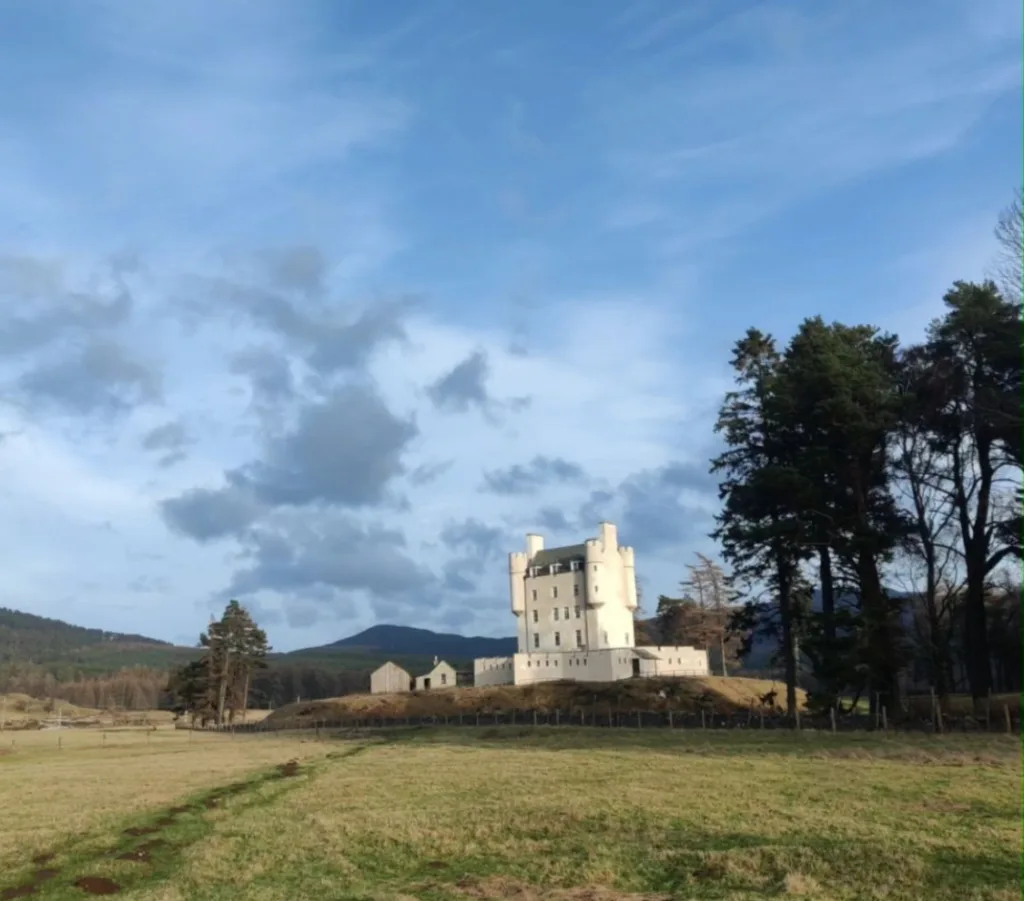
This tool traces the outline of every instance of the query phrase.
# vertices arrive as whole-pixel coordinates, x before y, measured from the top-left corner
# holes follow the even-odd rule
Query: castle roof
[[[538,551],[530,561],[530,565],[545,567],[557,563],[567,563],[573,560],[585,560],[586,550],[584,543],[565,547],[545,549]]]

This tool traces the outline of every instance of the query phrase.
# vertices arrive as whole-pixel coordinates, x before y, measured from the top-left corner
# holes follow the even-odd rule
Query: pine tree
[[[722,435],[728,448],[712,462],[712,471],[721,477],[720,494],[723,504],[713,536],[721,542],[724,557],[732,566],[736,579],[772,587],[780,623],[782,664],[785,673],[787,714],[795,721],[797,717],[797,623],[794,613],[794,594],[799,582],[800,563],[807,554],[799,542],[799,523],[792,510],[792,495],[800,476],[788,465],[789,452],[777,417],[776,386],[780,358],[773,339],[753,328],[735,346],[732,362],[738,388],[726,395],[715,429]]]

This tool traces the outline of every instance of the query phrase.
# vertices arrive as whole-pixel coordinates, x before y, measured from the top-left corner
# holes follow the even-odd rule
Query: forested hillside
[[[144,709],[169,705],[168,679],[171,672],[203,655],[202,647],[183,647],[139,635],[106,632],[0,607],[0,692],[22,692],[35,697],[62,699],[81,706]],[[360,634],[323,647],[266,655],[266,668],[253,672],[248,700],[253,707],[274,707],[300,699],[317,699],[368,690],[370,672],[389,658],[413,672],[428,670],[434,656],[441,653],[454,665],[466,665],[480,647],[509,639],[476,639],[396,626],[379,626]]]

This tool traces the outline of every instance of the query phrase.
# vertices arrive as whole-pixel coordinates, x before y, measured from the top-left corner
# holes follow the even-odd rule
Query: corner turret
[[[525,579],[528,563],[528,554],[521,552],[511,552],[509,556],[509,576],[511,607],[512,612],[518,617],[525,613],[526,594]]]

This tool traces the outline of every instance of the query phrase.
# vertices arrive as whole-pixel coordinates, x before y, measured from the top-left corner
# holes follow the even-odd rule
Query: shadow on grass
[[[653,753],[675,756],[690,754],[713,756],[780,756],[813,759],[836,759],[891,760],[916,764],[954,766],[1003,765],[1020,766],[1020,744],[1014,737],[995,735],[919,736],[873,733],[831,733],[764,730],[678,730],[565,726],[465,726],[463,727],[419,726],[337,731],[331,737],[371,739],[384,743],[446,744],[454,746],[519,750],[578,751],[643,749]]]
[[[732,898],[739,894],[762,897],[833,892],[844,897],[876,896],[902,899],[924,897],[945,899],[966,897],[972,892],[1005,892],[1019,886],[1019,867],[1012,856],[928,855],[922,858],[918,851],[897,847],[883,838],[854,843],[843,837],[800,832],[769,837],[751,832],[703,832],[690,824],[672,823],[664,830],[621,834],[623,824],[596,819],[573,824],[591,843],[628,845],[623,857],[607,863],[610,879],[621,892],[653,892],[706,899]],[[489,899],[516,897],[528,901],[559,897],[558,890],[587,885],[591,864],[588,854],[571,835],[562,839],[546,828],[525,826],[514,835],[518,842],[545,849],[542,854],[524,856],[517,852],[464,853],[441,861],[423,856],[415,844],[352,848],[348,856],[359,872],[373,875],[374,888],[413,893],[419,898],[462,896]],[[540,892],[523,891],[523,885],[546,889]]]

